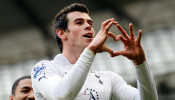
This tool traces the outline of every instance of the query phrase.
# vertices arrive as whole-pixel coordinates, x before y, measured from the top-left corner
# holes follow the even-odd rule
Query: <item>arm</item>
[[[145,54],[140,42],[141,40],[142,30],[140,30],[138,36],[136,40],[134,34],[133,29],[133,25],[129,23],[130,35],[129,37],[128,35],[124,29],[118,24],[116,25],[119,30],[122,34],[122,35],[115,36],[117,40],[121,40],[124,45],[124,50],[115,52],[113,55],[113,56],[124,55],[122,56],[126,57],[131,60],[134,64],[136,68],[137,80],[139,92],[141,100],[157,100],[158,98],[155,83],[152,75],[149,69],[149,68],[145,62],[146,62]],[[137,95],[136,97],[138,98]]]
[[[136,66],[136,71],[137,81],[138,91],[139,89],[140,99],[143,100],[158,100],[158,97],[156,87],[152,73],[151,73],[148,65],[146,62],[140,65]]]
[[[112,76],[113,89],[112,87],[113,91],[112,92],[114,93],[113,100],[119,99],[120,100],[158,100],[158,98],[155,84],[152,73],[150,72],[149,67],[146,62],[137,66],[135,66],[136,73],[137,79],[137,83],[138,89],[131,86],[126,83],[122,78],[123,77],[118,76],[116,73],[112,75],[113,77]]]
[[[84,83],[95,55],[89,50],[87,49],[85,49],[77,61],[69,72],[68,74],[63,77],[59,76],[58,72],[56,70],[50,62],[44,62],[44,65],[42,65],[42,63],[37,64],[34,68],[34,69],[38,67],[38,69],[42,69],[37,71],[38,73],[38,74],[34,74],[37,72],[33,71],[32,74],[32,83],[34,88],[46,98],[50,100],[73,100],[78,94],[82,87]],[[42,78],[44,74],[45,74],[45,78]],[[36,77],[34,76],[36,75]]]

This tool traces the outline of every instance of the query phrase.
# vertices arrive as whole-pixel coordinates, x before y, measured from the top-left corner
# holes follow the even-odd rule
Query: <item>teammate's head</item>
[[[34,95],[33,88],[32,87],[31,76],[24,76],[22,77],[21,77],[14,82],[12,88],[11,93],[11,97],[10,95],[9,100],[35,100]]]
[[[72,4],[64,8],[56,15],[54,19],[54,24],[53,22],[54,26],[55,33],[58,28],[59,28],[65,31],[68,30],[67,27],[68,23],[67,14],[71,12],[77,11],[87,13],[89,16],[89,11],[87,7],[83,4],[73,3],[75,4]],[[56,35],[56,37],[57,43],[61,52],[62,52],[62,50],[63,48],[61,39]]]

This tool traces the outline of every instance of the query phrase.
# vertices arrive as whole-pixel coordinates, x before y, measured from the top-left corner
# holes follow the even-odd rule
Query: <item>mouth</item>
[[[92,33],[88,33],[84,35],[83,36],[83,37],[88,38],[93,38],[93,37]]]

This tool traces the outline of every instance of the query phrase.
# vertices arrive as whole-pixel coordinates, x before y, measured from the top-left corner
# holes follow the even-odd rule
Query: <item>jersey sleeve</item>
[[[120,100],[158,100],[158,98],[155,82],[153,78],[153,76],[149,69],[149,67],[146,62],[142,64],[135,67],[137,80],[137,87],[139,88],[135,88],[129,85],[119,76],[114,77],[113,80],[115,80],[113,85],[114,89],[113,87],[113,91],[114,97],[113,95],[113,100],[119,99]]]
[[[137,84],[139,92],[140,98],[142,100],[158,100],[158,96],[156,87],[154,79],[152,74],[147,63],[145,62],[146,63],[136,66],[136,72],[137,80]]]
[[[93,52],[86,48],[80,56],[76,63],[73,66],[69,72],[63,77],[60,76],[55,70],[52,64],[49,63],[51,62],[41,62],[37,64],[36,65],[33,69],[32,72],[32,81],[33,87],[36,92],[35,94],[39,96],[37,93],[37,92],[43,96],[45,98],[51,100],[72,100],[77,96],[83,85],[86,79],[87,75],[89,71],[95,55]]]

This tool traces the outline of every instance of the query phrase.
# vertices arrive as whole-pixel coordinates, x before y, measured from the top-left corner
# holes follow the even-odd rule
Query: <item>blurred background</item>
[[[139,29],[143,29],[142,44],[145,51],[148,63],[153,74],[155,79],[159,97],[160,100],[175,100],[175,32],[175,0],[1,0],[0,3],[0,91],[0,100],[7,100],[11,92],[11,88],[14,81],[18,78],[24,75],[30,75],[32,67],[39,61],[43,59],[51,60],[56,54],[60,53],[57,45],[55,39],[55,34],[52,30],[52,20],[58,11],[63,8],[63,7],[75,2],[79,3],[83,3],[89,8],[92,18],[94,22],[94,28],[97,34],[98,30],[99,31],[101,23],[105,20],[111,18],[115,18],[128,32],[128,24],[133,23],[136,37]],[[117,73],[123,77],[127,82],[133,86],[136,86],[136,81],[134,69],[132,62],[125,58],[120,56],[112,58],[106,53],[101,54],[97,54],[93,66],[96,70],[106,70],[113,71]],[[121,42],[114,43],[109,37],[106,44],[114,50],[122,50],[123,46]],[[109,30],[116,34],[121,34],[114,26]]]

